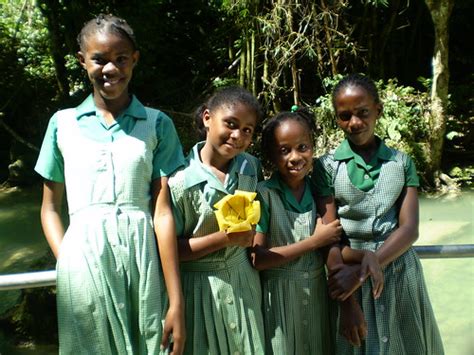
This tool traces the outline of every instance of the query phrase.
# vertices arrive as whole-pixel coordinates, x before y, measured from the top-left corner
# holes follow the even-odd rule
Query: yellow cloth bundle
[[[242,232],[251,230],[253,225],[257,224],[260,218],[260,205],[259,201],[254,201],[256,194],[255,192],[251,192],[236,190],[233,195],[227,195],[215,204],[214,204],[216,219],[217,219],[220,231],[224,231],[227,233]]]

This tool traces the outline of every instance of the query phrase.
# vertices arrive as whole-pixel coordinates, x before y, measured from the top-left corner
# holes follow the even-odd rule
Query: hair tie
[[[292,106],[290,111],[293,113],[297,111],[299,109],[298,105],[294,105]]]

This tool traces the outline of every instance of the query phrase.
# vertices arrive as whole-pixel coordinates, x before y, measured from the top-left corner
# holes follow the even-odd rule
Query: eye
[[[235,122],[231,121],[226,121],[227,126],[232,129],[233,129],[237,128],[237,124]]]
[[[97,64],[100,65],[105,65],[107,62],[104,58],[100,57],[93,57],[92,60],[93,61]]]
[[[287,155],[289,153],[289,149],[286,147],[280,147],[280,150],[279,151],[281,155]]]
[[[128,61],[128,56],[122,56],[124,55],[117,57],[116,61],[118,65],[122,65]]]
[[[298,150],[301,152],[305,152],[309,149],[309,145],[305,144],[301,144],[300,146],[299,144]]]
[[[368,116],[369,114],[369,110],[367,109],[362,109],[358,111],[358,116],[362,118],[364,118]]]
[[[352,113],[348,112],[340,112],[342,113],[338,113],[337,118],[342,121],[349,121],[351,119],[352,115]]]
[[[253,129],[248,127],[247,127],[243,129],[243,132],[248,135],[252,135],[253,133]]]

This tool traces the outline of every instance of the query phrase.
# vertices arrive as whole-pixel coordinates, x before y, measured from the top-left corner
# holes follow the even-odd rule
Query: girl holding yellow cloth
[[[246,248],[252,245],[255,232],[253,226],[259,219],[259,206],[253,201],[258,180],[262,179],[260,164],[256,158],[244,152],[250,144],[262,112],[257,101],[245,88],[231,87],[218,91],[198,111],[197,122],[204,134],[205,141],[196,144],[187,158],[185,168],[171,177],[169,182],[177,233],[185,307],[186,335],[185,354],[264,354],[264,336],[259,273],[251,267]]]

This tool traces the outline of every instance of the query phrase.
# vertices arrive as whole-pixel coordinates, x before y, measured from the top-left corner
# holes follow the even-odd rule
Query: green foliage
[[[388,7],[389,3],[389,0],[362,0],[362,3],[369,5],[375,6],[379,6],[379,5],[384,7]]]
[[[22,136],[32,137],[38,137],[43,134],[43,127],[38,124],[38,112],[47,113],[47,107],[52,104],[55,96],[55,69],[49,51],[49,38],[45,21],[40,12],[32,1],[3,1],[0,3],[2,14],[0,18],[0,109],[5,115],[5,122]]]
[[[460,183],[464,185],[471,186],[473,185],[474,169],[474,165],[470,165],[464,167],[454,166],[448,173],[450,177],[454,179],[457,183]]]

